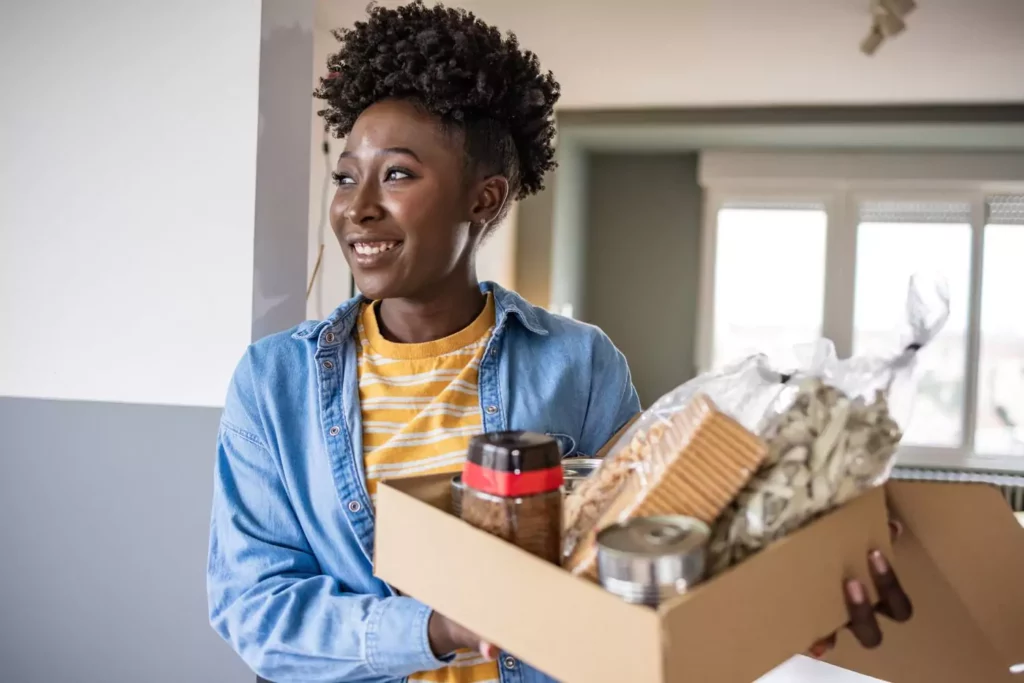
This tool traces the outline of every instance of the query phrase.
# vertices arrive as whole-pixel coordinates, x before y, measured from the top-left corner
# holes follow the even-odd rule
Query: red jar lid
[[[512,432],[496,432],[479,435],[471,440],[463,473],[463,481],[466,486],[485,493],[503,497],[526,496],[554,491],[563,485],[563,473],[561,465],[561,453],[557,442],[549,436],[529,432],[516,431]]]

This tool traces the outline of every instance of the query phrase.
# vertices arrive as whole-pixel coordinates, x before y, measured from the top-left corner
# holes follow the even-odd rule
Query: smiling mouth
[[[353,242],[350,246],[357,259],[361,264],[366,265],[374,263],[391,254],[401,246],[402,242],[394,240],[380,240],[376,241],[361,241]]]

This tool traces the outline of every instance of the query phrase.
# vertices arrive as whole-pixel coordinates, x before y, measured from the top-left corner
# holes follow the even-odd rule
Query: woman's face
[[[483,231],[480,223],[499,209],[504,185],[488,180],[467,184],[464,148],[457,136],[444,134],[435,119],[407,101],[382,101],[365,110],[354,125],[338,162],[335,177],[337,187],[330,211],[331,224],[360,291],[371,299],[401,298],[425,300],[454,278],[475,279],[473,256]]]

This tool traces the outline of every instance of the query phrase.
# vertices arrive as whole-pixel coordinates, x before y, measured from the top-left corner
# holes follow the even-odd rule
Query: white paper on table
[[[802,655],[798,655],[780,665],[754,683],[884,683],[886,682],[854,672]]]

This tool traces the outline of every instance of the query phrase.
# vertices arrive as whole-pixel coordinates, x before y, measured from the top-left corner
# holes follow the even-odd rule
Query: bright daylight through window
[[[818,338],[822,332],[822,314],[825,279],[825,249],[827,216],[823,206],[737,204],[728,205],[719,210],[717,224],[714,297],[714,344],[713,357],[715,366],[758,352],[774,357],[788,354],[794,345]],[[785,314],[781,316],[779,308],[784,301]],[[760,283],[757,288],[749,287],[751,281]]]
[[[1024,382],[1024,195],[987,192],[976,187],[952,190],[891,189],[875,193],[848,183],[820,192],[820,202],[790,202],[785,193],[807,191],[796,184],[782,192],[777,185],[767,192],[727,189],[710,194],[708,234],[712,267],[710,332],[705,328],[704,364],[718,367],[756,352],[765,352],[783,367],[792,362],[793,347],[825,335],[854,354],[891,355],[906,341],[906,292],[912,274],[944,280],[950,297],[950,317],[940,335],[918,355],[918,390],[901,452],[913,451],[918,465],[1024,470]]]
[[[967,202],[934,203],[886,201],[868,201],[860,203],[857,245],[853,350],[855,354],[890,355],[898,351],[906,333],[905,293],[910,279],[915,273],[934,275],[945,279],[950,294],[950,316],[941,333],[918,356],[919,385],[911,422],[904,435],[903,444],[957,447],[962,441],[966,361],[971,241],[970,206]]]
[[[1010,454],[1024,456],[1024,196],[991,197],[988,204],[988,220],[985,226],[981,318],[981,336],[978,381],[978,409],[975,449],[982,455]]]

